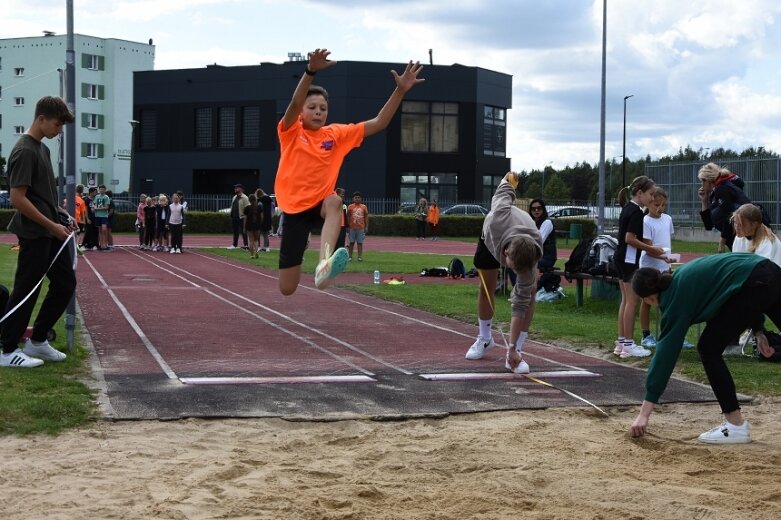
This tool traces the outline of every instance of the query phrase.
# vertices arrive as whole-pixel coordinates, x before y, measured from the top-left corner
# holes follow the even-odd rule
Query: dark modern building
[[[213,65],[206,68],[139,72],[134,73],[134,113],[135,124],[131,192],[171,192],[179,189],[192,194],[232,193],[232,185],[239,182],[253,191],[257,186],[272,192],[280,150],[275,129],[307,64],[293,60],[282,64],[228,67]],[[444,200],[490,199],[494,188],[511,166],[505,147],[507,109],[511,108],[512,88],[510,75],[475,67],[453,66],[425,66],[421,75],[426,81],[411,89],[386,132],[367,138],[362,146],[349,154],[343,165],[339,185],[370,198],[392,198],[411,203],[419,196]],[[319,72],[315,82],[329,91],[329,122],[352,123],[374,118],[396,85],[389,70],[403,71],[403,64],[340,61],[336,66]]]

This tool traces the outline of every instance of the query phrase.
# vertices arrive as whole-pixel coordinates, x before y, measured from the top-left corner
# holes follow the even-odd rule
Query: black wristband
[[[308,65],[305,70],[305,74],[309,76],[315,76],[316,72],[309,69]]]

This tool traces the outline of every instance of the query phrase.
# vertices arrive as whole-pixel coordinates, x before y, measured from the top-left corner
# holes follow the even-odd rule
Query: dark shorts
[[[323,225],[324,220],[321,216],[322,202],[316,206],[303,212],[292,214],[284,213],[284,231],[282,238],[280,247],[279,268],[284,269],[298,266],[302,264],[304,253],[308,244],[310,231]]]
[[[623,282],[630,283],[634,274],[634,272],[638,269],[638,265],[624,262],[615,262],[615,265],[618,276]]]
[[[95,216],[94,223],[96,227],[101,227],[104,225],[108,226],[108,217],[96,217]]]
[[[492,254],[488,249],[482,237],[478,241],[477,248],[473,260],[473,265],[478,269],[498,269],[501,267],[500,263]]]

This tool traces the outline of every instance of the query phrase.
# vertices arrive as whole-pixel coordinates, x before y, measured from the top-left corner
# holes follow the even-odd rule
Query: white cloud
[[[290,51],[302,52],[328,45],[337,60],[383,61],[401,63],[411,58],[428,64],[428,49],[432,49],[435,64],[460,63],[504,72],[513,75],[513,108],[508,114],[508,153],[516,169],[540,168],[552,160],[556,166],[598,160],[601,70],[602,1],[560,0],[551,3],[537,0],[426,0],[343,0],[336,9],[330,0],[81,0],[76,3],[75,29],[81,34],[141,41],[154,38],[157,69],[202,67],[207,64],[238,65],[284,61]],[[634,94],[628,105],[627,154],[629,158],[674,154],[681,146],[742,149],[748,146],[766,146],[779,152],[781,63],[777,49],[781,48],[781,3],[773,0],[702,0],[698,2],[612,0],[608,1],[606,158],[621,154],[623,96]],[[65,32],[65,2],[50,0],[30,0],[1,8],[0,38],[39,35],[43,29]]]

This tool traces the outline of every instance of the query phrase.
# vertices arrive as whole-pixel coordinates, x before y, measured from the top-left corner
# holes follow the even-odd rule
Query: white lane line
[[[157,362],[158,364],[169,379],[178,379],[178,377],[169,365],[168,365],[127,309],[120,301],[114,292],[107,284],[105,280],[98,271],[89,259],[85,255],[84,260],[90,267],[98,279],[102,286],[108,293],[134,331],[138,336],[148,351]]]
[[[484,373],[450,373],[420,374],[421,378],[431,381],[455,381],[478,380],[503,380],[524,379],[524,375],[509,372],[503,373],[494,373],[486,372]],[[547,379],[554,378],[601,377],[601,374],[579,370],[570,370],[568,371],[559,371],[533,372],[529,374],[535,377],[543,378]]]
[[[347,376],[291,376],[269,377],[184,377],[179,380],[184,384],[199,385],[216,385],[239,384],[293,384],[316,383],[359,383],[376,382],[376,379],[363,375],[349,375]]]
[[[311,291],[352,304],[414,322],[421,325],[441,331],[447,332],[471,339],[475,336],[461,332],[445,326],[435,324],[384,308],[380,308],[358,301],[326,291],[322,291],[308,286],[299,285],[298,290],[304,290]],[[200,253],[192,253],[215,262],[229,266],[233,268],[255,274],[273,280],[278,280],[278,277],[273,276],[255,269],[244,267],[227,261],[215,259],[214,255]],[[558,366],[565,367],[571,370],[585,371],[585,368],[569,364],[543,356],[524,351],[524,356],[545,361]],[[384,303],[400,306],[406,309],[403,305],[394,302],[384,301]]]
[[[131,253],[161,270],[188,283],[201,288],[210,295],[250,315],[274,328],[294,337],[298,340],[315,349],[320,351],[366,375],[373,376],[374,373],[361,367],[342,356],[336,354],[287,328],[229,300],[202,286],[158,264],[164,264],[193,278],[199,280],[233,296],[240,299],[248,304],[258,307],[265,311],[275,315],[304,329],[324,337],[354,352],[388,367],[408,375],[412,373],[391,364],[342,340],[294,319],[287,315],[263,305],[240,294],[230,291],[211,281],[153,256],[158,263],[154,262],[146,257],[152,255],[141,255],[131,250]]]

